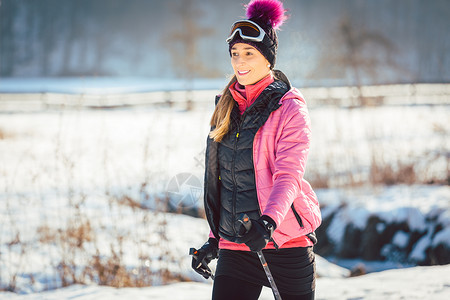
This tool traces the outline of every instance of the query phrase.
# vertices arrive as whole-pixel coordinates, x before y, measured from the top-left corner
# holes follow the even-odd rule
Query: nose
[[[240,56],[239,56],[235,58],[234,63],[236,66],[240,66],[244,64],[245,63],[245,59],[244,59]]]

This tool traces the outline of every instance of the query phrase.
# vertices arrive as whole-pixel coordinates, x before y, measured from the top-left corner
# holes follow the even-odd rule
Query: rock
[[[352,269],[350,273],[350,277],[354,277],[363,275],[367,274],[366,266],[362,263],[361,263],[352,268]]]
[[[376,260],[381,258],[380,251],[384,244],[386,244],[386,239],[384,235],[384,230],[380,231],[379,228],[381,227],[386,229],[385,222],[380,219],[379,217],[375,216],[371,216],[368,220],[367,225],[362,234],[361,249],[361,257],[366,260]]]
[[[444,244],[440,244],[435,247],[430,248],[428,252],[430,258],[431,264],[432,265],[441,265],[450,264],[450,248],[448,245]]]
[[[438,264],[442,265],[443,264],[450,264],[450,226],[437,232],[433,238],[432,244],[429,250],[429,254],[432,265]]]
[[[340,252],[339,250],[338,256],[344,258],[355,258],[359,257],[361,253],[361,249],[362,231],[355,226],[350,222],[346,227],[343,240],[341,242]]]

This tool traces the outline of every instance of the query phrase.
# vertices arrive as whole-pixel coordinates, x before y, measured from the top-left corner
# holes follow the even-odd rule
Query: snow
[[[335,245],[339,245],[341,240],[343,239],[345,231],[345,227],[348,223],[349,221],[346,214],[344,210],[340,210],[337,214],[333,219],[328,229],[327,234],[329,238],[333,241]]]
[[[13,282],[20,295],[2,292],[0,299],[102,299],[129,298],[174,299],[209,299],[211,284],[190,269],[189,247],[200,247],[207,239],[209,228],[204,219],[153,211],[136,207],[132,203],[148,208],[164,208],[169,182],[187,172],[201,181],[204,169],[202,165],[211,107],[200,107],[190,112],[166,107],[143,107],[112,110],[90,110],[86,109],[54,110],[31,113],[1,113],[0,130],[4,136],[0,141],[0,289]],[[445,127],[448,115],[448,107],[429,107],[376,108],[351,112],[327,107],[311,110],[314,136],[308,169],[320,171],[325,166],[331,167],[329,178],[336,178],[346,170],[366,171],[370,160],[366,151],[376,146],[394,160],[408,149],[415,149],[411,159],[423,156],[435,149],[448,150],[448,141],[432,129],[433,125]],[[342,238],[346,227],[349,223],[362,230],[370,216],[376,215],[388,222],[406,222],[411,230],[427,233],[414,245],[411,258],[425,257],[427,245],[450,244],[450,186],[405,185],[370,187],[364,186],[348,189],[335,187],[332,181],[327,189],[316,189],[325,217],[340,208],[327,233],[338,243]],[[413,268],[380,272],[355,278],[345,278],[350,272],[317,256],[317,299],[422,299],[427,298],[440,299],[449,294],[449,267]],[[104,263],[121,252],[119,264],[134,274],[152,272],[147,281],[155,287],[143,288],[112,288],[95,285],[98,275],[85,279],[88,285],[75,285],[62,289],[60,273],[64,259],[74,262],[74,276],[81,278],[95,255]],[[181,200],[189,193],[189,206],[201,206],[200,196],[180,185]],[[157,276],[162,270],[194,282],[173,283]],[[439,174],[446,174],[446,167],[433,161],[425,168]],[[76,238],[69,239],[71,230],[86,229],[80,246]],[[444,228],[434,235],[426,223],[433,220]],[[397,234],[392,243],[398,246],[405,244],[406,235]],[[369,272],[388,268],[384,265],[369,266]],[[270,290],[265,289],[263,299],[272,299]],[[409,133],[414,126],[415,134]]]
[[[316,284],[316,300],[350,299],[383,300],[388,299],[392,300],[401,299],[422,299],[447,300],[450,296],[450,265],[445,266],[419,267],[396,270],[390,270],[358,277],[346,278],[318,278]],[[162,286],[142,288],[124,288],[120,289],[91,285],[74,285],[66,288],[29,295],[19,295],[11,293],[0,293],[0,299],[27,300],[39,300],[43,299],[50,300],[76,299],[91,300],[106,299],[110,300],[121,299],[144,299],[205,300],[210,299],[212,288],[211,282],[207,283],[198,283],[186,282]],[[260,300],[274,299],[270,289],[264,287]]]
[[[430,240],[432,240],[432,231],[430,227],[430,229],[426,235],[421,238],[415,245],[412,250],[409,256],[409,258],[413,261],[423,261],[426,257],[426,251],[430,244]]]
[[[334,299],[431,299],[435,300],[448,299],[450,295],[450,265],[445,266],[425,267],[419,267],[384,271],[379,273],[373,273],[363,276],[344,279],[328,278],[319,279],[317,283],[317,299],[325,299],[329,300]]]
[[[324,258],[318,255],[316,255],[316,265],[317,263],[316,273],[317,277],[338,278],[350,277],[350,270],[347,269],[336,265],[330,262]]]
[[[409,234],[403,231],[398,231],[394,236],[392,241],[392,245],[393,244],[400,248],[404,248],[408,245],[409,239]]]
[[[450,248],[450,227],[448,227],[438,232],[435,236],[433,240],[433,246],[437,246],[441,244],[444,245],[445,245]]]
[[[444,227],[450,227],[450,210],[444,210],[439,216],[438,220],[439,224],[440,224]]]

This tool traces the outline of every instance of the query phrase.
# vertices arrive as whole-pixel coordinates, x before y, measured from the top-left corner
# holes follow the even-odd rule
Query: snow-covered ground
[[[189,247],[199,247],[207,239],[208,227],[204,220],[187,216],[153,211],[139,207],[164,209],[166,195],[174,196],[169,204],[176,206],[185,201],[185,205],[201,205],[200,187],[192,183],[187,191],[179,178],[201,183],[205,142],[212,106],[188,111],[176,109],[150,107],[113,110],[70,110],[0,114],[0,289],[13,289],[27,296],[0,292],[0,299],[113,299],[117,298],[186,299],[209,299],[211,286],[190,269]],[[400,106],[349,110],[323,106],[312,110],[313,138],[307,176],[326,176],[327,187],[317,190],[323,202],[325,215],[343,200],[353,202],[336,222],[359,224],[367,219],[368,214],[376,212],[388,219],[397,218],[407,219],[412,226],[422,227],[423,216],[438,211],[444,228],[439,239],[448,244],[450,186],[422,186],[424,185],[345,189],[341,186],[349,181],[348,173],[352,173],[354,182],[361,183],[368,179],[372,160],[378,158],[388,163],[413,162],[419,182],[445,179],[448,174],[449,133],[448,118],[450,110],[448,106]],[[317,299],[443,299],[449,297],[450,267],[418,267],[374,273],[356,278],[339,278],[347,272],[318,258]],[[116,289],[95,285],[118,273],[132,285],[151,284],[157,287]],[[89,284],[59,289],[63,284],[82,282]],[[405,243],[405,236],[398,235],[392,243],[398,245]],[[181,279],[199,282],[164,285]],[[336,237],[342,236],[342,227],[335,225]],[[265,289],[263,299],[271,299],[270,290]],[[418,215],[404,213],[412,208]]]
[[[8,182],[8,192],[32,188],[61,189],[60,182],[74,177],[77,191],[103,188],[125,191],[130,187],[132,192],[136,191],[136,185],[145,182],[154,184],[165,183],[178,173],[189,172],[202,179],[202,163],[213,103],[209,106],[202,107],[190,112],[165,108],[151,108],[112,110],[86,110],[46,111],[39,113],[23,113],[1,114],[0,129],[4,138],[0,140],[1,162],[0,169],[6,176],[0,182],[1,189]],[[313,136],[306,177],[315,183],[323,183],[328,188],[350,183],[363,184],[369,179],[374,160],[381,167],[392,166],[392,173],[402,170],[402,165],[413,166],[412,174],[418,182],[445,181],[449,170],[450,129],[448,125],[450,106],[396,106],[392,107],[374,107],[352,110],[329,107],[322,107],[310,110]],[[35,176],[43,170],[50,176]]]
[[[318,278],[316,285],[316,300],[370,299],[377,300],[418,299],[447,300],[450,296],[450,265],[444,266],[420,267],[392,270],[369,274],[364,276],[348,278]],[[93,300],[106,299],[110,300],[123,299],[148,299],[161,300],[165,299],[182,300],[204,300],[211,299],[212,283],[199,283],[185,282],[170,285],[142,288],[124,288],[120,289],[90,285],[86,286],[76,285],[61,289],[28,295],[20,295],[9,293],[0,294],[0,299],[27,300],[59,300],[66,299]],[[260,299],[266,300],[274,299],[271,290],[264,287]]]

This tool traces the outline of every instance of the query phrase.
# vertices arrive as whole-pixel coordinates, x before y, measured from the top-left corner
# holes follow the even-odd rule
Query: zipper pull
[[[270,239],[271,243],[272,241],[276,250],[279,250],[279,248],[278,244],[274,241],[273,237]]]
[[[237,132],[236,137],[237,139],[239,136],[239,132]]]

